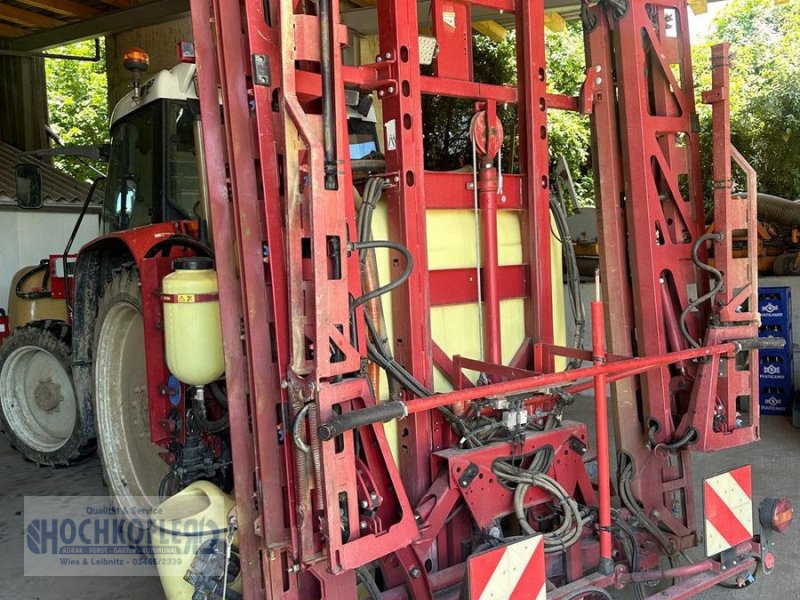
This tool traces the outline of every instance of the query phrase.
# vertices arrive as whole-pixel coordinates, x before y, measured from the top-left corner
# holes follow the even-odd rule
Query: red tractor
[[[211,323],[199,336],[185,330],[175,339],[189,338],[205,348],[220,346],[212,362],[222,366],[221,338],[202,147],[202,132],[194,63],[182,63],[140,84],[139,78],[149,65],[143,50],[131,49],[123,59],[134,76],[133,90],[116,105],[111,118],[111,144],[101,148],[62,148],[37,154],[75,154],[108,160],[108,173],[93,184],[75,228],[76,232],[96,191],[103,189],[102,235],[71,255],[72,238],[63,254],[19,271],[12,283],[10,306],[11,334],[0,348],[0,417],[10,442],[25,458],[42,465],[65,466],[80,460],[100,446],[106,483],[121,505],[170,495],[198,478],[212,481],[228,490],[231,484],[224,366],[211,367],[212,376],[200,382],[196,373],[179,377],[181,353],[166,357],[163,311],[170,310],[168,295],[162,294],[162,279],[176,267],[206,292],[185,303],[186,294],[174,297],[175,307],[200,310],[200,317],[188,325],[189,330]],[[348,112],[353,146],[360,153],[353,170],[382,168],[373,107],[355,92]],[[31,209],[41,206],[41,176],[34,162],[22,162],[17,168],[19,206]],[[182,362],[196,371],[195,353]]]
[[[61,257],[53,257],[40,268],[23,270],[12,288],[11,320],[17,326],[0,352],[0,394],[4,428],[12,443],[28,460],[47,465],[67,465],[89,454],[98,442],[102,451],[106,483],[123,505],[127,498],[167,495],[199,477],[230,488],[224,377],[221,369],[201,388],[204,392],[185,395],[185,386],[167,372],[162,327],[161,281],[176,256],[208,257],[184,260],[185,268],[210,273],[215,283],[204,190],[202,152],[197,152],[200,118],[194,79],[195,64],[183,63],[140,84],[137,78],[149,66],[146,53],[134,49],[125,55],[125,66],[134,73],[134,89],[117,104],[111,119],[111,144],[100,151],[85,152],[91,156],[105,155],[109,168],[103,184],[102,235],[80,249],[78,255],[67,260],[69,245],[62,262],[69,267],[61,277],[41,275],[62,264]],[[17,166],[19,198],[22,208],[34,208],[41,204],[38,170],[29,162]],[[147,404],[153,398],[157,411]],[[86,200],[85,210],[97,185]]]

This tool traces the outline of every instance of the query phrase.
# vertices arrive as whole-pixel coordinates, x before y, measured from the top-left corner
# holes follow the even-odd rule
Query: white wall
[[[10,282],[14,274],[23,266],[36,264],[50,254],[60,254],[64,249],[78,215],[78,212],[24,211],[9,209],[0,209],[0,307],[7,308]],[[72,248],[74,253],[84,244],[98,235],[99,229],[99,214],[87,214],[84,219]]]

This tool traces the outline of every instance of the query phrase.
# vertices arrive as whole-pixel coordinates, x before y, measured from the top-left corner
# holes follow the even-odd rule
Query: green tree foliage
[[[732,0],[714,19],[711,30],[702,43],[692,49],[697,92],[711,88],[710,47],[724,40],[731,43],[732,64],[730,89],[732,141],[758,172],[760,191],[794,199],[800,197],[800,3],[794,2],[778,5],[771,0]],[[710,171],[710,108],[698,103],[701,120],[704,168],[707,181]],[[706,181],[706,191],[710,191],[710,182]]]
[[[575,112],[552,110],[548,112],[549,126],[549,140],[551,157],[564,156],[570,168],[580,206],[594,206],[595,202],[591,157],[591,136],[588,119]],[[573,96],[577,95],[584,80],[585,61],[582,26],[578,20],[568,23],[564,31],[555,33],[546,30],[545,42],[546,46],[548,73],[548,91]]]
[[[102,143],[108,141],[107,81],[105,67],[104,44],[101,44],[101,60],[97,62],[90,62],[56,59],[46,59],[45,64],[47,80],[48,108],[51,127],[65,145],[86,145]],[[87,182],[98,175],[84,163],[69,157],[55,159],[56,166]],[[92,57],[95,53],[94,41],[90,40],[51,50],[51,53]]]
[[[468,132],[474,107],[471,101],[438,96],[424,96],[423,101],[423,114],[426,125],[425,138],[426,167],[433,169],[444,170],[472,167],[472,150]],[[590,136],[588,120],[575,113],[554,110],[549,112],[549,142],[551,159],[564,155],[571,170],[581,205],[594,205],[594,200],[590,156]],[[548,60],[548,92],[576,95],[583,80],[584,56],[582,31],[579,23],[572,23],[561,33],[547,32],[545,41]],[[505,41],[497,43],[478,33],[473,35],[473,49],[474,81],[498,85],[517,85],[516,47],[515,32],[511,32]],[[519,131],[516,105],[507,105],[496,108],[504,127],[503,168],[504,172],[519,172]]]

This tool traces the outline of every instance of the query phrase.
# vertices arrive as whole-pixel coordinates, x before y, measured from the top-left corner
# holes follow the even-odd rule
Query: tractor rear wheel
[[[107,284],[99,306],[95,335],[94,358],[94,395],[97,433],[105,480],[120,507],[130,515],[135,515],[137,510],[151,508],[158,504],[159,486],[170,467],[160,457],[161,448],[151,442],[150,435],[144,329],[138,272],[132,267],[123,267],[115,271],[111,281]]]
[[[71,327],[64,322],[47,320],[35,322],[17,329],[0,347],[0,422],[12,446],[27,459],[40,465],[53,466],[67,466],[82,459],[94,450],[94,441],[90,440],[80,418],[84,412],[78,402],[71,375]]]

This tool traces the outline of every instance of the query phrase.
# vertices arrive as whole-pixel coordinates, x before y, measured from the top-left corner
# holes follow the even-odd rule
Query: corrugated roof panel
[[[44,202],[45,206],[82,205],[89,190],[90,185],[80,181],[51,165],[28,155],[23,159],[28,162],[35,162],[41,166]],[[15,167],[20,151],[5,143],[0,142],[0,204],[16,203]],[[95,193],[93,204],[102,204],[102,194]]]

